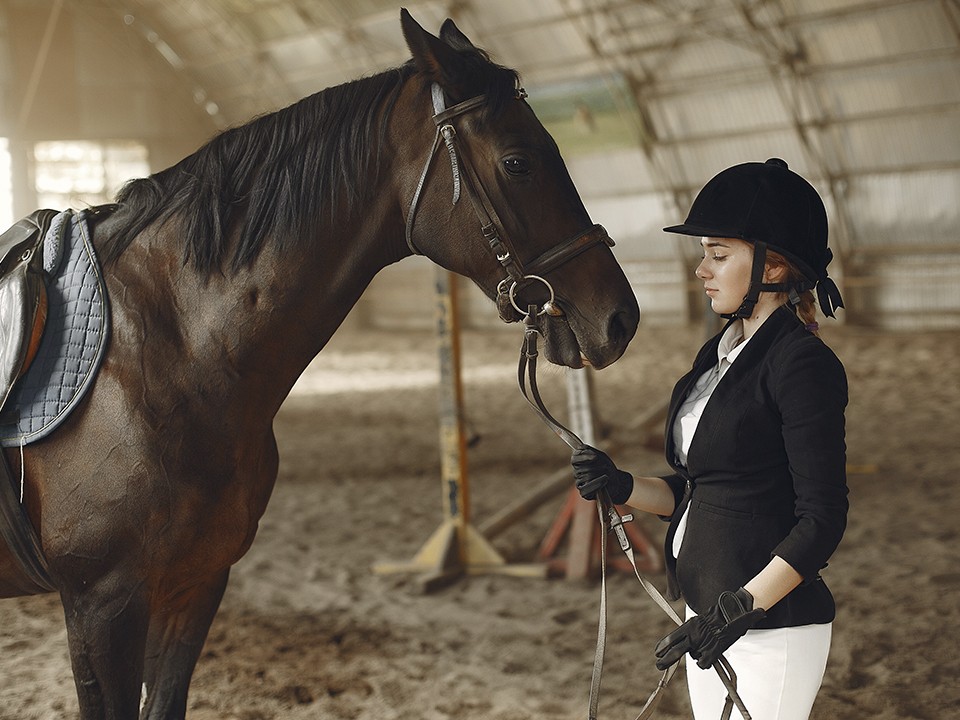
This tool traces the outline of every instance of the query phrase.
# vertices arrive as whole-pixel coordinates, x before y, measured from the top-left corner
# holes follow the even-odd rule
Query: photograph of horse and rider
[[[960,291],[953,277],[960,226],[960,6],[931,0],[833,3],[471,2],[447,5],[319,2],[1,0],[0,152],[0,388],[0,720],[175,720],[651,718],[709,720],[941,720],[958,708],[956,498]]]

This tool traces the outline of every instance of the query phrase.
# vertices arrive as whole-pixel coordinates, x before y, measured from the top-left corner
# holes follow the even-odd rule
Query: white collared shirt
[[[749,340],[743,338],[743,327],[742,320],[737,320],[728,327],[721,338],[717,349],[718,361],[716,365],[702,375],[696,382],[685,400],[680,407],[672,429],[677,463],[686,466],[688,452],[701,417],[708,402],[718,384],[731,365],[741,353]],[[684,535],[689,505],[679,521],[673,540],[672,547],[673,556],[678,557]]]
[[[696,382],[685,400],[680,407],[672,429],[677,463],[686,467],[688,452],[701,417],[708,402],[718,384],[731,365],[747,345],[748,340],[743,340],[743,327],[742,320],[737,320],[728,327],[721,338],[717,349],[718,363],[703,374]]]

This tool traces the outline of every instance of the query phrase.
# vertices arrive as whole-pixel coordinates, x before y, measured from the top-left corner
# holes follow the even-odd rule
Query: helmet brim
[[[741,232],[730,229],[724,229],[716,227],[712,227],[686,222],[682,224],[663,228],[664,233],[665,232],[697,237],[712,237],[719,238],[726,237],[743,239]]]

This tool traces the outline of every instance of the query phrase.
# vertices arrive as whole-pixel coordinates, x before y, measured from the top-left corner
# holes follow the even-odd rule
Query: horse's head
[[[619,359],[635,332],[640,314],[635,295],[609,247],[612,243],[601,227],[593,225],[553,140],[524,99],[515,71],[494,64],[449,19],[443,24],[439,38],[426,32],[405,10],[401,12],[402,28],[418,72],[402,95],[391,128],[397,150],[401,198],[405,205],[406,237],[411,251],[425,255],[445,268],[471,278],[498,306],[505,321],[519,320],[533,304],[538,309],[537,325],[545,340],[547,360],[572,367],[581,367],[585,361],[599,369]]]

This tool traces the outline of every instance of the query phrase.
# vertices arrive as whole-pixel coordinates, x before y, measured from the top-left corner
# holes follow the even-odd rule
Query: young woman
[[[845,475],[844,411],[847,401],[846,375],[840,362],[816,333],[814,289],[823,313],[831,318],[843,302],[826,269],[833,255],[827,247],[827,219],[823,203],[813,187],[778,159],[729,167],[709,181],[697,196],[685,223],[664,230],[700,238],[704,256],[696,271],[714,311],[730,322],[698,352],[691,371],[675,385],[667,417],[666,457],[674,473],[665,477],[633,477],[595,447],[575,452],[572,459],[578,490],[589,500],[603,487],[612,501],[659,515],[670,522],[665,545],[669,597],[686,601],[686,622],[659,642],[655,650],[657,667],[664,669],[685,656],[690,700],[696,720],[719,719],[727,693],[712,666],[722,653],[736,673],[739,694],[754,720],[802,720],[808,717],[825,671],[835,610],[834,601],[820,574],[844,533],[848,505]]]

